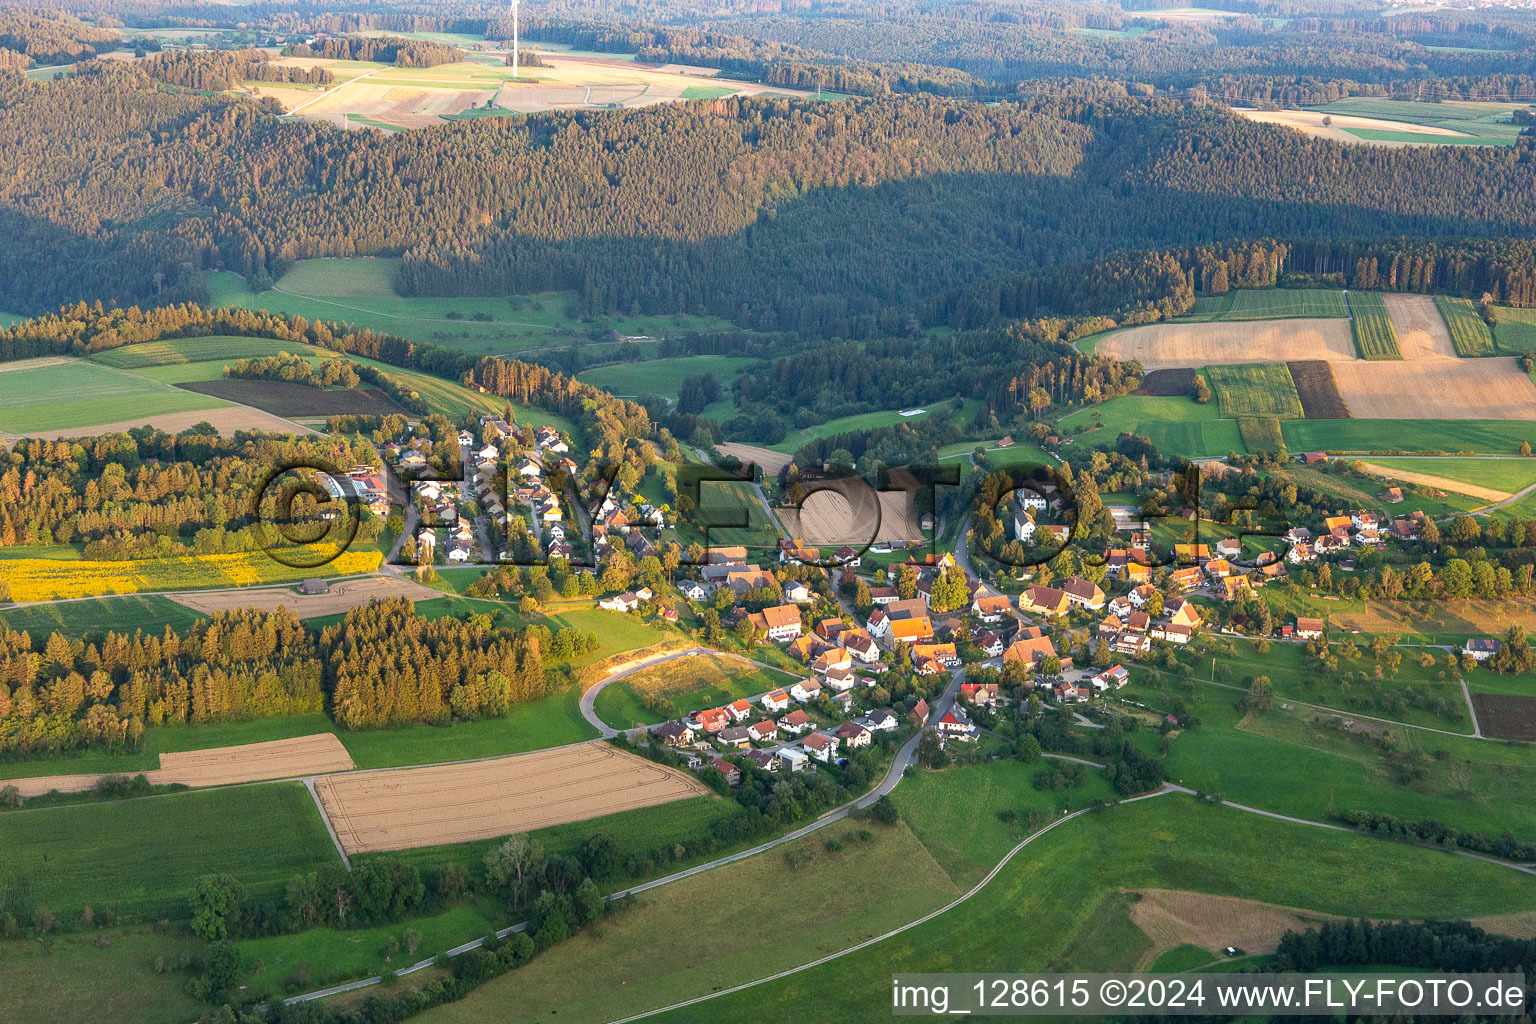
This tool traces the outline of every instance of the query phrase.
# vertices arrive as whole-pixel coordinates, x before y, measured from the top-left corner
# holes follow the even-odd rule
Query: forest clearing
[[[710,793],[696,778],[600,743],[584,743],[530,753],[456,764],[329,776],[316,781],[316,792],[347,854],[449,844],[537,829]]]

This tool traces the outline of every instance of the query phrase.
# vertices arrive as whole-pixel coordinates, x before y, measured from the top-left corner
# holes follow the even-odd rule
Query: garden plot
[[[697,778],[600,743],[587,743],[520,755],[439,766],[337,775],[318,780],[315,790],[343,848],[349,854],[450,844],[539,829],[711,793]]]

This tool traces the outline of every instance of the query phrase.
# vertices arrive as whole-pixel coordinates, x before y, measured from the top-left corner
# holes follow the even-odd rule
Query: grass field
[[[1454,136],[1407,131],[1399,131],[1354,127],[1346,127],[1342,130],[1365,141],[1400,142],[1433,145],[1474,146],[1515,146],[1516,139],[1509,136]]]
[[[1378,293],[1356,292],[1349,296],[1352,332],[1360,358],[1368,360],[1389,360],[1402,358],[1392,321],[1382,296]]]
[[[1450,862],[1445,854],[1245,815],[1230,808],[1197,804],[1186,797],[1164,797],[1084,816],[1026,846],[973,900],[896,938],[791,977],[674,1012],[659,1019],[672,1023],[765,1018],[795,1024],[829,1020],[871,1020],[890,1011],[890,974],[908,971],[1128,970],[1150,944],[1132,925],[1123,889],[1162,888],[1226,895],[1344,915],[1461,917],[1536,906],[1536,879],[1487,864]],[[510,1012],[478,1018],[487,1021],[523,1019]],[[1082,941],[1095,932],[1111,941]],[[784,966],[760,968],[759,978]]]
[[[1232,301],[1219,318],[1225,320],[1242,320],[1308,317],[1343,318],[1349,314],[1342,292],[1332,289],[1275,289],[1242,289],[1229,292]],[[1201,309],[1197,301],[1197,312]]]
[[[653,724],[664,720],[665,716],[645,708],[642,698],[646,695],[667,699],[684,713],[717,706],[792,684],[798,677],[774,670],[764,669],[738,659],[711,655],[674,660],[643,671],[606,687],[598,696],[594,706],[598,716],[614,728],[628,728],[638,723]]]
[[[284,352],[297,355],[336,358],[338,353],[312,345],[270,338],[235,336],[206,336],[136,343],[100,352],[90,357],[91,361],[119,369],[136,370],[195,363],[232,361],[236,359],[268,357]]]
[[[745,368],[759,362],[751,358],[709,355],[651,360],[598,367],[578,373],[579,379],[622,397],[653,395],[676,400],[681,382],[689,377],[713,374],[720,383],[722,391],[728,391],[733,380]]]
[[[1371,98],[1348,98],[1310,109],[1327,113],[1349,115],[1442,128],[1490,140],[1510,140],[1519,135],[1520,127],[1510,122],[1511,111],[1528,108],[1528,104],[1495,102],[1424,102]],[[1426,136],[1421,133],[1404,133],[1413,136],[1406,141],[1433,142],[1455,142],[1454,136]]]
[[[1444,458],[1424,459],[1384,457],[1372,460],[1372,464],[1412,472],[1442,477],[1447,479],[1512,493],[1517,492],[1536,482],[1536,459],[1507,458],[1491,459],[1464,459]]]
[[[1519,355],[1527,351],[1536,351],[1536,309],[1504,307],[1493,307],[1494,322],[1493,331],[1498,350],[1503,353]]]
[[[83,639],[98,639],[108,631],[130,634],[139,629],[158,634],[168,625],[179,631],[206,617],[167,598],[156,595],[146,595],[92,599],[0,609],[0,623],[14,630],[26,631],[37,637],[56,631]]]
[[[1244,448],[1236,419],[1223,419],[1217,403],[1199,404],[1188,398],[1139,396],[1131,395],[1114,399],[1100,405],[1076,411],[1063,418],[1059,425],[1062,430],[1075,435],[1078,427],[1086,428],[1079,441],[1090,445],[1111,444],[1121,432],[1130,432],[1147,436],[1161,452],[1188,457],[1223,456],[1233,451],[1244,452]]]
[[[1285,421],[1282,428],[1288,448],[1293,451],[1364,452],[1470,452],[1486,454],[1516,454],[1522,440],[1536,444],[1536,423],[1483,420],[1348,420],[1305,420]]]
[[[1253,363],[1246,364],[1210,366],[1203,371],[1217,396],[1221,413],[1224,417],[1267,417],[1287,419],[1303,418],[1303,410],[1289,370],[1284,363]]]
[[[899,925],[952,899],[958,889],[904,823],[891,826],[842,822],[793,843],[789,850],[809,862],[791,872],[784,851],[774,851],[641,895],[634,907],[551,949],[514,974],[493,980],[461,1001],[438,1008],[423,1017],[424,1024],[479,1024],[545,1020],[605,1021],[727,985],[812,958],[821,950],[840,948],[869,933]],[[774,906],[789,893],[806,910],[792,927],[780,926]],[[752,1013],[713,1020],[768,1020]],[[828,838],[841,844],[837,851],[825,848]],[[856,837],[860,827],[870,832],[868,840]]]
[[[157,935],[150,924],[110,930],[106,944],[99,944],[100,934],[85,930],[59,935],[47,951],[37,942],[7,941],[0,944],[0,1019],[18,1022],[68,1021],[72,1024],[123,1024],[126,1020],[171,1024],[195,1020],[207,1011],[207,1005],[187,992],[186,976],[176,972],[155,973],[151,967],[158,957],[174,963],[184,953],[197,950],[201,943],[175,931]],[[50,979],[45,985],[37,981],[44,974]]]
[[[694,841],[706,834],[717,823],[745,813],[738,803],[713,796],[699,796],[654,806],[637,808],[609,815],[532,831],[526,834],[537,839],[547,852],[572,856],[590,836],[601,834],[611,839],[620,856],[645,855],[661,848]],[[392,852],[388,855],[416,865],[424,871],[443,864],[458,864],[472,871],[483,863],[485,855],[505,840],[498,838]],[[360,858],[377,855],[363,854]]]
[[[711,332],[738,330],[732,323],[715,317],[690,315],[583,317],[573,311],[575,293],[555,292],[513,297],[402,297],[392,290],[400,260],[384,258],[299,260],[271,289],[254,294],[245,280],[231,271],[205,273],[211,305],[263,309],[331,321],[340,321],[420,341],[429,341],[477,354],[495,354],[609,341],[612,335],[653,337],[694,331]]]
[[[1396,761],[1391,761],[1366,738],[1344,732],[1341,722],[1355,718],[1348,710],[1335,716],[1298,707],[1284,708],[1285,698],[1278,698],[1272,711],[1251,717],[1233,707],[1239,693],[1195,681],[1155,677],[1151,685],[1138,683],[1124,693],[1158,710],[1175,698],[1186,700],[1202,724],[1175,737],[1165,762],[1170,780],[1241,803],[1312,820],[1324,820],[1331,810],[1375,810],[1407,819],[1436,819],[1470,831],[1499,835],[1506,831],[1527,841],[1536,840],[1536,809],[1516,795],[1536,784],[1536,748],[1394,726]],[[1399,782],[1399,764],[1424,771],[1421,778],[1406,784]],[[1329,685],[1319,688],[1313,700],[1324,704]],[[1156,750],[1156,736],[1141,737],[1149,750]],[[1201,680],[1211,672],[1208,659],[1199,672]]]
[[[933,415],[957,415],[969,422],[980,404],[974,400],[967,400],[958,414],[952,413],[948,407],[928,410],[925,416],[902,416],[902,410],[886,410],[845,416],[803,429],[790,431],[782,441],[767,447],[775,451],[791,454],[812,441],[842,434],[866,431],[921,419]]]
[[[73,359],[49,365],[0,372],[0,431],[20,434],[88,427],[142,417],[147,421],[160,414],[225,408],[228,403],[203,395],[187,392],[144,377],[82,360]]]
[[[1479,313],[1477,306],[1470,300],[1436,295],[1435,303],[1446,323],[1458,356],[1466,357],[1486,356],[1495,354],[1494,339],[1488,325]]]
[[[116,802],[76,804],[0,815],[0,844],[7,852],[3,872],[27,887],[35,903],[51,908],[61,919],[72,919],[84,906],[150,916],[184,916],[193,882],[207,872],[226,872],[238,878],[252,896],[279,896],[289,876],[337,859],[314,802],[301,784],[287,783],[236,787]]]
[[[696,541],[713,547],[743,545],[752,549],[775,548],[780,535],[775,523],[759,501],[751,485],[732,481],[718,482],[705,481],[699,486],[698,517],[703,524],[717,524],[705,530],[680,522],[676,539],[685,546]]]
[[[376,571],[382,556],[376,551],[346,551],[319,569],[296,568],[279,562],[261,551],[254,552],[120,561],[88,561],[77,558],[0,558],[0,578],[9,583],[14,600],[21,602],[131,594],[146,591],[218,588],[289,582],[316,576],[335,577]]]

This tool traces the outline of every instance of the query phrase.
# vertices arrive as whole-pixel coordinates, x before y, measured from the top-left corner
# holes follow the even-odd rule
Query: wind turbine
[[[513,78],[517,79],[519,68],[518,40],[519,30],[519,12],[520,0],[511,0],[511,5],[513,24]]]

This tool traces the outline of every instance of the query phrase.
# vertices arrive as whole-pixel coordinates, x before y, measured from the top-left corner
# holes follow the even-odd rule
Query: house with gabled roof
[[[1063,590],[1041,585],[1031,585],[1020,595],[1019,606],[1023,611],[1049,616],[1064,615],[1072,607],[1068,595]]]

